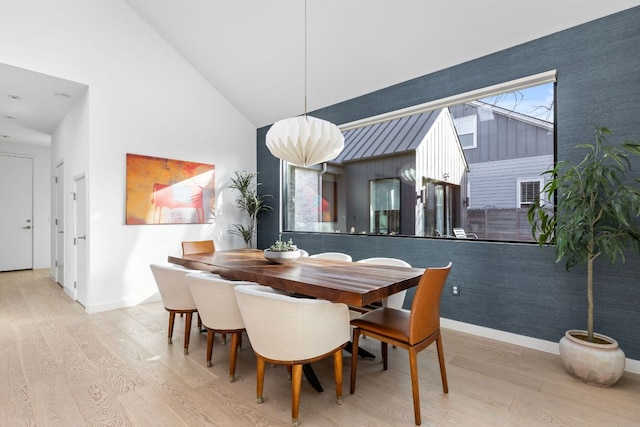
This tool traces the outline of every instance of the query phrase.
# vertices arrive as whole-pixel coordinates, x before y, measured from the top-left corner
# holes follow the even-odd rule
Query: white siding
[[[421,182],[421,178],[447,182],[452,184],[463,185],[463,180],[466,170],[466,164],[462,150],[460,146],[452,119],[449,113],[448,109],[443,109],[433,125],[416,151],[416,183]]]

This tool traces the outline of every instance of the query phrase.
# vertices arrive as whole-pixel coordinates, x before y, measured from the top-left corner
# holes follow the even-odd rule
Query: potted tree
[[[640,213],[640,179],[626,177],[631,170],[630,155],[640,155],[640,144],[630,141],[615,145],[608,143],[607,138],[613,133],[606,127],[595,127],[595,143],[575,146],[588,151],[580,163],[558,162],[555,167],[545,173],[551,174],[551,178],[544,186],[541,198],[530,206],[528,216],[533,236],[541,246],[548,244],[555,245],[556,262],[566,259],[566,269],[579,265],[586,265],[587,315],[587,331],[569,330],[560,341],[560,354],[564,365],[571,374],[591,384],[609,386],[615,383],[624,372],[625,356],[614,339],[594,332],[593,268],[595,260],[601,256],[614,264],[618,258],[624,262],[626,249],[630,249],[636,254],[640,254],[640,227],[638,221]],[[557,205],[552,204],[555,194]]]
[[[231,177],[231,183],[230,188],[238,191],[239,195],[236,201],[236,206],[246,213],[248,217],[248,224],[232,224],[233,228],[227,232],[234,234],[242,238],[247,248],[252,248],[253,239],[257,232],[256,225],[258,215],[272,209],[266,202],[271,197],[268,195],[258,195],[257,188],[260,184],[257,180],[257,173],[252,173],[245,171],[235,171],[235,177]]]

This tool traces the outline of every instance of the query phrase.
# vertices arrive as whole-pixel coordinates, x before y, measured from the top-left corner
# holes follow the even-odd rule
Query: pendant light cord
[[[306,119],[307,113],[307,0],[305,0],[304,5],[304,114]]]

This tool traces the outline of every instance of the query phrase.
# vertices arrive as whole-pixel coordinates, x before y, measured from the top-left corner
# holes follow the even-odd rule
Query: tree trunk
[[[594,310],[593,297],[593,263],[594,257],[591,255],[589,255],[587,263],[587,284],[588,308],[587,331],[588,334],[587,338],[589,342],[593,342],[594,340],[593,334],[594,330],[593,325],[593,314]]]

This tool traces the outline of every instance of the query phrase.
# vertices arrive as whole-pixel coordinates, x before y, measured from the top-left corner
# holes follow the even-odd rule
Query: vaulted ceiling
[[[308,112],[501,50],[632,7],[640,5],[640,0],[561,0],[514,1],[510,0],[455,0],[437,1],[415,0],[247,0],[224,1],[186,0],[123,0],[131,7],[257,128],[284,118],[304,113],[306,92]],[[26,72],[22,77],[2,78],[0,110],[7,94],[20,95],[20,91],[33,86],[33,79],[49,77]],[[44,122],[65,114],[64,109],[56,113],[34,112]],[[7,125],[16,126],[15,119],[6,119],[4,109],[0,118],[0,136]],[[23,125],[36,129],[46,129],[46,124],[33,121]],[[51,92],[41,95],[50,100]]]

